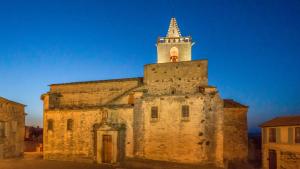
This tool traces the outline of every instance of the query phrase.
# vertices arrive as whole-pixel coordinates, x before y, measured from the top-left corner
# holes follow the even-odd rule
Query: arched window
[[[54,126],[53,128],[54,124],[54,121],[52,119],[48,119],[47,123],[47,127],[48,131],[53,131],[53,130]]]
[[[176,48],[175,46],[171,48],[170,51],[170,61],[173,62],[178,62],[179,55],[179,51],[177,47]]]
[[[67,122],[67,130],[69,131],[73,130],[73,120],[72,119],[68,119]]]

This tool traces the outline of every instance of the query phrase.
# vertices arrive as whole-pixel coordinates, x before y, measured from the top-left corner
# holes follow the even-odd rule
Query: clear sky
[[[222,0],[196,1],[182,0],[151,0],[147,1],[137,0],[102,0],[1,0],[0,5],[0,96],[26,104],[27,115],[26,120],[27,125],[42,125],[42,103],[39,96],[49,90],[48,84],[57,83],[143,76],[143,64],[156,63],[156,52],[155,43],[157,37],[166,35],[171,16],[176,16],[182,35],[191,35],[195,43],[192,53],[193,59],[209,59],[209,84],[217,86],[223,98],[232,98],[244,104],[249,105],[249,127],[252,131],[257,129],[257,125],[266,120],[280,115],[300,114],[300,0]]]

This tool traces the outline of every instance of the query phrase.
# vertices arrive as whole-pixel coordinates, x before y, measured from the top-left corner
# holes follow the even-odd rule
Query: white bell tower
[[[168,31],[166,37],[159,37],[157,41],[157,63],[174,62],[187,61],[191,61],[191,48],[193,44],[192,39],[190,36],[185,37],[181,36],[181,34],[175,18],[171,18],[171,19]]]

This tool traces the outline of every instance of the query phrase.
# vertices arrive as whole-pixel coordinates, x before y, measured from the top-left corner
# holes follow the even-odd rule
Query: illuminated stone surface
[[[88,161],[102,163],[109,157],[111,163],[122,161],[126,158],[136,158],[198,164],[211,163],[221,167],[229,160],[247,160],[247,107],[230,100],[225,101],[220,96],[217,88],[208,85],[208,60],[191,60],[190,56],[181,53],[181,51],[190,52],[186,47],[191,48],[191,41],[182,39],[183,46],[175,45],[179,51],[179,62],[172,63],[166,60],[170,58],[170,50],[174,44],[158,44],[158,60],[164,57],[164,63],[150,64],[144,66],[144,78],[121,79],[57,84],[50,85],[50,91],[41,96],[44,103],[44,159]],[[188,106],[189,117],[182,117],[182,106]],[[67,130],[67,122],[69,118],[75,122],[72,130]],[[151,116],[153,106],[157,108],[157,119]],[[49,120],[53,120],[53,130],[48,130]],[[171,38],[177,38],[181,33],[168,34]],[[111,144],[106,144],[103,137],[111,139]],[[108,150],[102,147],[113,147]],[[172,19],[170,27],[174,26]]]
[[[24,109],[25,105],[8,100],[4,98],[0,97],[0,159],[21,156],[23,153],[25,125],[25,114]]]

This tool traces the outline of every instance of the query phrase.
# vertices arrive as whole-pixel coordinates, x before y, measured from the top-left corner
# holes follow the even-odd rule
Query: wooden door
[[[112,136],[110,135],[103,135],[102,144],[103,142],[102,149],[102,162],[105,163],[111,163],[112,159]]]
[[[269,150],[269,169],[277,169],[277,158],[276,151],[274,150]]]

